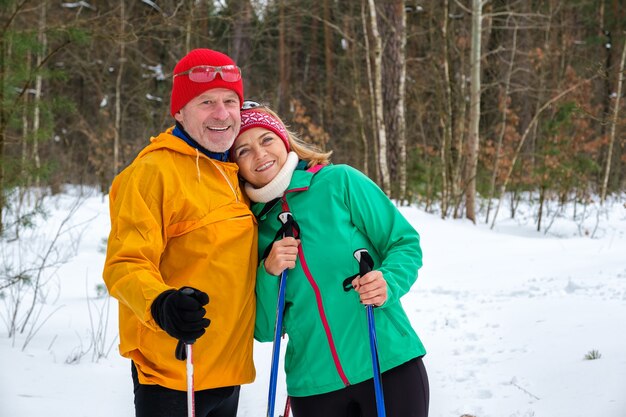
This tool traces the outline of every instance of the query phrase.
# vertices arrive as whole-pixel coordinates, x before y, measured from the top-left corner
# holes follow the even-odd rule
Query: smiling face
[[[208,90],[192,99],[180,110],[175,114],[175,118],[190,136],[203,147],[212,152],[224,152],[230,148],[239,130],[241,125],[239,96],[232,90],[221,88]]]
[[[239,167],[241,176],[256,188],[262,187],[268,184],[278,173],[286,161],[288,153],[284,143],[277,134],[267,129],[260,127],[254,127],[246,131],[237,137],[232,151],[232,157]]]

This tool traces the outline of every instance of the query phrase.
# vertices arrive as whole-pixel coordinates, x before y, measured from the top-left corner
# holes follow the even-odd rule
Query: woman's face
[[[286,161],[288,153],[283,141],[273,132],[261,127],[254,127],[239,135],[235,141],[232,151],[232,157],[239,167],[240,173],[243,178],[257,188],[267,185],[278,173]]]

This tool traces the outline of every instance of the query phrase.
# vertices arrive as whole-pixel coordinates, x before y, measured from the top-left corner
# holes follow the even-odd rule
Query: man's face
[[[239,97],[234,91],[222,88],[215,88],[204,92],[190,101],[175,115],[175,119],[179,122],[190,136],[203,147],[212,152],[224,152],[231,147],[239,131],[241,125]]]

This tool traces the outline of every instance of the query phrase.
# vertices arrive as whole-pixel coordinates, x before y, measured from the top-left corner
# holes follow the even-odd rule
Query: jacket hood
[[[195,157],[197,155],[197,151],[189,145],[183,140],[174,135],[173,136],[174,125],[165,131],[156,136],[150,137],[150,144],[143,149],[137,156],[136,159],[139,159],[143,157],[147,154],[156,150],[165,149],[171,150],[186,155]]]

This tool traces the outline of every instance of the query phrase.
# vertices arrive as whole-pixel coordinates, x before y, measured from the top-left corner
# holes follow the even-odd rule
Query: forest
[[[58,193],[66,184],[95,186],[106,193],[114,176],[127,166],[149,139],[175,122],[168,112],[173,66],[189,50],[200,47],[219,50],[230,55],[242,69],[246,98],[268,104],[305,140],[333,152],[333,163],[348,163],[364,172],[398,203],[415,204],[444,218],[466,217],[474,222],[493,222],[504,198],[513,217],[517,201],[528,201],[537,209],[537,227],[540,231],[544,204],[602,204],[609,198],[622,196],[626,186],[626,70],[626,6],[622,0],[95,0],[82,1],[0,0],[0,232],[27,221],[32,214],[19,210],[27,190],[38,190],[41,195]]]

